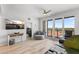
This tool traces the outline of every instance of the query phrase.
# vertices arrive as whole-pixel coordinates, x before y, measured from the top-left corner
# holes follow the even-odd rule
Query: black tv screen
[[[24,24],[6,24],[6,29],[24,29]]]
[[[18,21],[6,20],[6,29],[24,29],[24,23],[20,21]]]

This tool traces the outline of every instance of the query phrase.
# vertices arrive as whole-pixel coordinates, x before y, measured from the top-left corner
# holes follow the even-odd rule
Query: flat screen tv
[[[24,29],[24,23],[21,23],[21,21],[17,22],[18,21],[14,22],[16,21],[8,21],[10,20],[6,21],[6,29]]]

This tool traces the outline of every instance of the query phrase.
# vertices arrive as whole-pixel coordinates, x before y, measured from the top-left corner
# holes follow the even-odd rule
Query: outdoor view
[[[56,20],[55,21],[55,30],[54,31],[55,31],[53,35],[53,21],[54,20],[48,20],[48,36],[54,36],[58,37],[62,36],[63,33],[62,32],[63,24],[62,19],[58,19]],[[64,31],[72,31],[73,30],[75,26],[74,27],[75,23],[75,18],[74,17],[70,17],[68,18],[64,18]]]

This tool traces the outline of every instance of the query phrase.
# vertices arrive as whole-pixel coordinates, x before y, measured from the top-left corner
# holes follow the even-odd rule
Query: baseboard
[[[0,46],[6,46],[8,44],[0,44]]]

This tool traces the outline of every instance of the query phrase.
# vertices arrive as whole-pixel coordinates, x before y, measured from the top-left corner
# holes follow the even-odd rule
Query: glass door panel
[[[51,37],[52,37],[52,30],[50,29],[48,29],[48,36]]]
[[[65,34],[65,38],[68,38],[72,36],[73,35],[74,35],[75,23],[75,17],[70,17],[68,18],[64,18],[64,28]]]
[[[47,25],[48,23],[47,28],[47,35],[52,37],[53,25],[53,20],[51,19],[52,20],[48,20]]]
[[[63,26],[62,19],[58,19],[56,20],[55,21],[55,37],[61,37],[63,33],[62,32],[63,27],[62,24]]]

